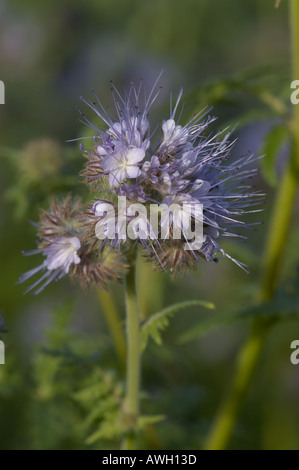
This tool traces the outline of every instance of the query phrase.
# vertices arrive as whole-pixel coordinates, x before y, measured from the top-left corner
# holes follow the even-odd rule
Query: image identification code
[[[188,455],[184,454],[162,454],[164,455],[159,454],[157,455],[153,454],[148,456],[141,459],[136,456],[129,456],[125,457],[119,456],[114,456],[110,453],[108,457],[104,457],[102,460],[102,464],[111,465],[126,465],[132,468],[137,464],[140,463],[148,465],[184,465],[191,465],[196,463],[196,456],[192,454]]]

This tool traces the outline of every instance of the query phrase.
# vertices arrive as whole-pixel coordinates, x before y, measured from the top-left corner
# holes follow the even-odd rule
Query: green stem
[[[134,450],[135,444],[135,435],[134,428],[136,425],[139,413],[139,397],[140,375],[140,327],[139,314],[137,302],[136,283],[136,255],[135,251],[129,255],[128,260],[129,270],[126,277],[126,301],[127,323],[127,389],[124,404],[124,416],[132,429],[126,438],[123,443],[122,448],[126,450]]]
[[[299,4],[298,0],[290,0],[290,16],[291,26],[292,48],[293,76],[294,80],[299,80]],[[295,105],[294,108],[293,131],[294,141],[294,157],[293,159],[296,170],[297,176],[298,178],[299,168],[299,105]]]
[[[259,296],[260,300],[268,300],[272,298],[275,291],[284,254],[292,218],[293,210],[298,182],[299,156],[299,104],[294,111],[293,121],[291,126],[293,133],[292,151],[290,161],[286,169],[278,191],[266,244],[261,290]],[[206,449],[217,450],[225,449],[228,444],[240,410],[258,364],[267,335],[274,322],[258,318],[253,324],[249,338],[243,346],[240,351],[233,383],[227,398],[220,410],[206,444]],[[294,79],[299,79],[299,0],[290,0],[290,15],[292,34],[292,50]]]
[[[248,385],[250,383],[254,373],[268,329],[267,324],[256,323],[252,329],[252,333],[248,340],[243,347],[239,355],[237,363],[237,370],[232,388],[227,398],[219,412],[218,416],[206,443],[205,450],[221,450],[226,448],[235,425],[239,410],[245,396]]]
[[[284,173],[276,199],[274,210],[270,224],[268,238],[267,238],[264,261],[263,275],[260,294],[259,296],[261,300],[269,300],[274,294],[278,279],[279,273],[287,243],[287,240],[290,229],[297,186],[297,178],[291,161]]]
[[[125,366],[126,350],[126,343],[125,338],[116,306],[110,294],[103,290],[98,290],[97,294],[102,306],[103,312],[110,332],[113,340],[117,356],[118,356],[119,362],[122,368],[126,367]]]
[[[206,449],[220,450],[226,448],[231,436],[237,418],[261,355],[267,334],[274,322],[261,319],[257,319],[253,324],[249,337],[243,346],[240,351],[233,383],[227,398],[220,410],[206,444]],[[263,280],[260,295],[261,300],[269,300],[273,295],[277,281],[280,267],[286,245],[286,241],[291,220],[296,192],[297,181],[291,165],[287,169],[284,176],[277,196],[268,238],[266,245]]]

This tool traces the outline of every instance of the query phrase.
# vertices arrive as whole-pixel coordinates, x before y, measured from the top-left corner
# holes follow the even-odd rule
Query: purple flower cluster
[[[94,93],[95,101],[82,100],[96,114],[91,122],[80,110],[82,121],[94,130],[93,145],[91,149],[86,150],[81,146],[87,161],[82,174],[86,182],[91,188],[94,198],[89,206],[83,206],[77,200],[74,204],[68,197],[62,204],[53,203],[50,211],[42,213],[38,232],[41,242],[37,250],[32,250],[29,254],[43,253],[44,261],[37,267],[20,277],[20,283],[43,271],[42,277],[29,288],[39,292],[50,282],[68,274],[82,283],[95,283],[104,288],[108,280],[117,279],[125,266],[125,256],[128,250],[140,245],[144,250],[144,254],[160,268],[174,272],[194,267],[199,258],[209,261],[218,259],[219,255],[230,258],[240,267],[247,271],[245,264],[230,257],[221,246],[221,238],[226,237],[242,237],[237,229],[249,227],[243,220],[244,214],[255,211],[254,206],[261,203],[262,194],[258,191],[253,191],[246,181],[257,173],[253,167],[254,156],[250,155],[233,162],[229,161],[233,143],[229,140],[230,134],[226,131],[214,134],[208,133],[208,128],[214,118],[207,116],[206,109],[196,115],[184,125],[180,125],[181,115],[177,116],[182,94],[182,89],[168,118],[152,131],[149,120],[149,111],[159,92],[158,79],[147,97],[142,82],[137,88],[133,83],[123,97],[113,85],[112,92],[115,108],[115,116],[110,116]],[[134,243],[107,236],[105,240],[96,237],[96,227],[103,217],[103,210],[109,202],[115,209],[117,226],[125,216],[125,223],[132,221],[132,215],[125,211],[121,215],[117,211],[117,196],[125,197],[129,204],[142,203],[146,208],[153,204],[170,206],[175,203],[179,206],[200,204],[203,208],[201,219],[203,230],[202,243],[189,250],[184,249],[187,239],[174,237],[175,225],[180,225],[183,218],[172,216],[170,229],[165,237],[153,238],[136,235]],[[163,233],[166,218],[162,215],[159,221],[159,234]],[[192,212],[193,223],[197,216]],[[145,225],[151,224],[147,218]],[[100,125],[94,124],[96,118]]]
[[[88,160],[83,175],[94,191],[106,199],[108,194],[125,196],[131,204],[135,202],[166,204],[203,204],[203,242],[201,248],[187,251],[183,249],[184,240],[166,239],[146,240],[139,238],[140,242],[150,257],[157,261],[162,268],[176,271],[193,265],[200,257],[209,261],[218,259],[219,254],[228,257],[245,270],[248,268],[242,263],[230,257],[221,247],[219,243],[222,237],[245,237],[236,232],[240,227],[249,227],[243,220],[244,213],[253,212],[253,206],[260,204],[263,195],[258,191],[252,191],[246,180],[255,175],[257,170],[251,166],[256,157],[250,155],[230,163],[229,160],[233,144],[229,139],[230,133],[224,131],[211,135],[206,132],[209,125],[215,118],[207,117],[205,110],[195,116],[185,125],[179,125],[180,118],[176,118],[182,94],[181,90],[170,116],[152,132],[148,118],[150,108],[157,96],[156,83],[148,97],[143,95],[142,82],[138,88],[132,83],[128,92],[122,97],[113,85],[112,90],[116,114],[111,118],[96,96],[94,102],[82,99],[95,113],[104,127],[98,129],[81,113],[84,122],[95,130],[93,150],[84,152]],[[163,216],[161,222],[161,232],[163,228]]]

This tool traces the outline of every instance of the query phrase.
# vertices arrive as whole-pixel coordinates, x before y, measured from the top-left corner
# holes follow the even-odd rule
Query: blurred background
[[[254,184],[268,194],[264,212],[249,219],[265,222],[250,233],[247,243],[226,242],[223,246],[230,254],[251,266],[251,274],[247,275],[227,259],[215,264],[202,261],[195,273],[171,280],[168,275],[154,272],[140,261],[139,272],[142,316],[147,316],[172,303],[189,299],[202,299],[215,303],[215,311],[192,308],[177,314],[163,334],[163,347],[150,340],[143,358],[142,409],[145,414],[164,414],[165,420],[154,427],[149,425],[140,438],[140,447],[146,449],[199,449],[232,377],[237,353],[248,332],[248,321],[202,331],[199,325],[242,310],[254,301],[260,280],[261,261],[273,199],[289,151],[288,138],[284,130],[284,111],[277,105],[276,98],[291,112],[289,101],[291,76],[288,2],[283,0],[279,9],[274,9],[274,0],[183,0],[113,0],[58,0],[0,0],[0,78],[5,84],[5,105],[0,106],[1,209],[0,224],[0,309],[7,323],[0,335],[6,346],[6,365],[0,365],[0,449],[112,449],[118,446],[117,436],[103,437],[92,444],[87,438],[97,427],[111,406],[111,395],[117,402],[124,380],[123,357],[117,357],[104,310],[115,308],[124,323],[123,285],[113,286],[110,298],[98,296],[95,291],[82,292],[66,279],[51,285],[38,296],[23,295],[24,287],[15,285],[19,275],[37,265],[39,260],[22,256],[20,251],[35,248],[35,228],[28,221],[37,221],[40,207],[47,208],[53,196],[62,197],[69,192],[89,198],[88,191],[77,176],[84,163],[78,143],[65,141],[91,134],[80,122],[76,108],[82,95],[90,99],[92,87],[104,104],[111,108],[110,79],[121,90],[132,81],[144,80],[149,89],[163,68],[162,91],[152,111],[152,119],[166,119],[169,112],[169,93],[175,95],[184,87],[184,119],[206,105],[210,105],[218,119],[213,125],[213,130],[237,125],[234,135],[238,138],[232,158],[252,152],[267,153]],[[290,363],[290,343],[299,337],[299,320],[279,324],[271,333],[230,445],[232,449],[299,449],[299,368]],[[299,230],[296,215],[288,242],[279,293],[293,293],[299,287],[298,266]],[[98,378],[105,387],[85,397],[81,391]],[[95,401],[99,406],[95,416],[91,417]]]

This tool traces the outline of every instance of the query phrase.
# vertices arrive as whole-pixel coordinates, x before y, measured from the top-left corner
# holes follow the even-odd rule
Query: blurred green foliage
[[[277,186],[288,155],[288,118],[292,110],[289,101],[290,72],[287,11],[287,2],[282,2],[279,9],[274,9],[274,0],[228,0],[221,2],[214,0],[155,0],[150,2],[137,0],[43,1],[4,0],[0,7],[0,78],[6,84],[6,104],[0,108],[1,266],[0,302],[7,324],[6,331],[0,334],[6,345],[6,364],[0,367],[0,449],[48,449],[117,448],[121,437],[131,427],[119,415],[125,377],[95,292],[80,292],[65,280],[50,287],[38,297],[22,296],[22,287],[14,286],[19,275],[32,267],[34,260],[22,257],[21,250],[34,247],[34,230],[27,220],[36,221],[39,207],[47,207],[51,196],[61,197],[71,191],[88,199],[89,195],[77,178],[84,162],[77,144],[64,141],[90,134],[79,122],[75,108],[81,94],[88,96],[93,86],[105,104],[110,105],[109,79],[121,86],[142,76],[149,85],[163,67],[163,90],[153,113],[160,118],[168,114],[166,99],[171,89],[176,94],[181,84],[186,88],[184,118],[208,105],[218,117],[213,129],[237,124],[235,155],[254,152],[266,155],[261,164],[261,175],[254,183],[268,193],[268,200],[262,217],[265,222],[249,235],[248,243],[226,242],[227,251],[252,267],[249,277],[226,259],[216,265],[201,262],[196,273],[174,280],[163,274],[152,272],[148,264],[139,263],[140,305],[144,324],[154,322],[154,329],[148,334],[164,341],[163,348],[150,339],[143,357],[142,409],[144,414],[139,423],[140,448],[189,449],[200,447],[232,372],[232,363],[246,334],[248,323],[239,320],[256,315],[274,315],[277,325],[267,343],[264,355],[231,444],[232,448],[299,449],[298,369],[289,362],[290,343],[299,336],[298,305],[298,255],[299,233],[297,222],[288,244],[281,288],[272,302],[252,309],[258,284],[263,243],[273,200],[273,187]],[[166,306],[194,298],[194,303],[168,320],[163,314],[156,325],[151,316]],[[111,292],[124,329],[123,285],[118,285]],[[199,298],[215,304],[215,310],[207,310],[195,305]],[[288,317],[289,322],[278,322],[278,317]],[[248,220],[256,220],[254,213]]]

